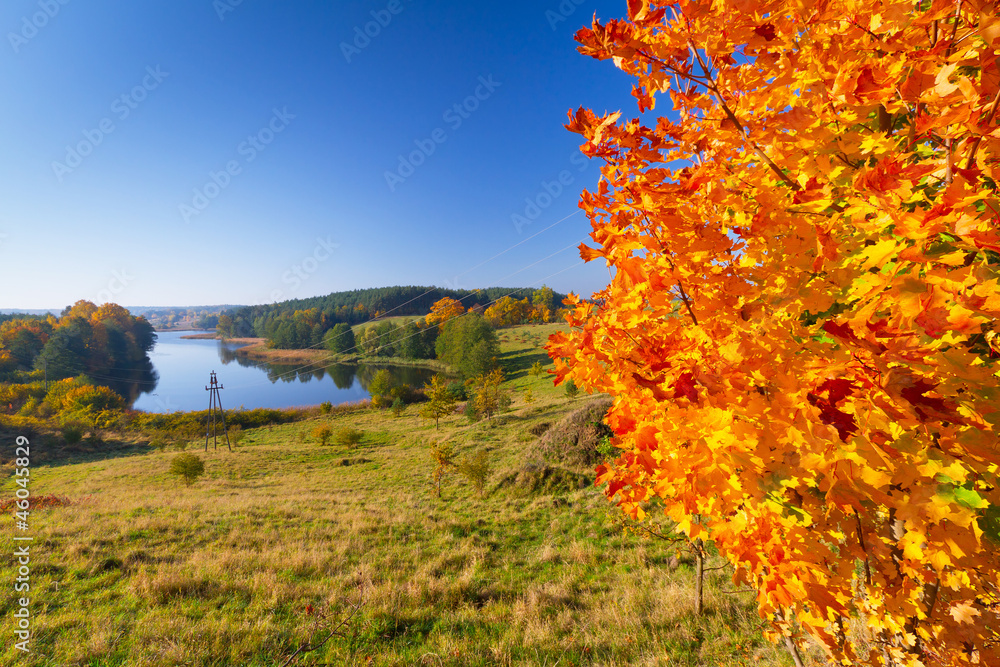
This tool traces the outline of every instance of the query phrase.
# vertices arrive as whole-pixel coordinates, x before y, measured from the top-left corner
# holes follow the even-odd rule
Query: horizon
[[[381,285],[501,286],[508,282],[589,296],[610,281],[604,262],[583,264],[576,249],[592,229],[578,205],[580,193],[598,183],[599,165],[579,154],[580,137],[564,129],[567,112],[582,107],[640,117],[628,77],[611,65],[579,54],[572,35],[596,14],[602,19],[625,16],[626,2],[573,0],[476,6],[451,1],[429,5],[403,0],[290,9],[277,3],[182,2],[162,7],[120,7],[105,0],[85,5],[57,2],[45,14],[37,0],[19,0],[0,7],[0,26],[6,27],[0,70],[21,94],[0,111],[0,120],[20,131],[0,139],[5,156],[0,189],[9,205],[0,217],[0,280],[11,286],[0,301],[3,310],[43,310],[74,302],[265,304]]]

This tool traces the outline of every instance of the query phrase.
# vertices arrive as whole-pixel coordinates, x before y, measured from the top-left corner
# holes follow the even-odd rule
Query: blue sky
[[[125,3],[100,0],[7,0],[0,9],[0,80],[6,93],[0,111],[0,262],[1,308],[60,308],[81,298],[140,306],[173,306],[268,302],[373,286],[422,284],[461,287],[541,285],[588,295],[608,283],[608,270],[600,261],[581,266],[575,247],[590,230],[577,204],[580,190],[596,186],[599,168],[578,155],[579,136],[565,131],[566,111],[580,106],[637,115],[629,79],[610,64],[577,54],[572,35],[596,13],[602,20],[625,15],[625,0],[572,0],[492,2],[377,0],[366,2],[231,0],[177,0],[161,3]]]

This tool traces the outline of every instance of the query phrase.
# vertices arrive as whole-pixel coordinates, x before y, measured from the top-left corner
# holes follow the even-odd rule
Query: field
[[[593,469],[544,461],[529,429],[543,421],[554,425],[594,397],[569,398],[546,377],[527,372],[535,361],[549,364],[541,346],[554,324],[502,331],[503,361],[514,397],[511,409],[490,422],[471,424],[460,414],[444,418],[438,431],[411,406],[398,418],[389,411],[368,410],[247,431],[234,452],[188,449],[205,458],[206,474],[189,487],[168,472],[176,452],[137,447],[135,455],[37,465],[30,476],[32,494],[67,497],[69,505],[31,511],[31,586],[34,638],[30,655],[15,650],[11,620],[16,595],[3,596],[0,663],[35,666],[240,665],[264,667],[284,665],[302,644],[335,634],[315,650],[300,652],[289,664],[472,665],[791,665],[789,655],[764,639],[751,594],[734,590],[727,568],[708,573],[704,615],[693,615],[693,565],[670,545],[623,530],[616,510],[593,485]],[[447,440],[460,456],[483,450],[495,469],[481,497],[461,475],[448,473],[439,500],[432,482],[431,444]],[[321,446],[311,432],[325,422],[335,431],[348,425],[365,433],[357,447]],[[13,559],[3,559],[0,576],[8,587],[17,576]],[[14,496],[11,468],[5,468],[0,499]],[[12,520],[0,540],[5,554],[14,553]]]

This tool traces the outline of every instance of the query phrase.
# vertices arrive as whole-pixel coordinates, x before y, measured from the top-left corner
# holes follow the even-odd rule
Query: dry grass
[[[594,487],[550,494],[496,487],[496,480],[516,473],[533,454],[534,442],[522,436],[534,423],[556,421],[577,405],[541,380],[522,375],[514,383],[531,382],[536,400],[528,406],[517,398],[503,425],[469,424],[459,416],[443,419],[441,432],[412,414],[398,419],[378,410],[313,418],[309,422],[251,430],[234,453],[195,451],[206,460],[206,474],[188,489],[168,473],[170,453],[151,453],[98,461],[34,467],[31,492],[68,497],[73,504],[32,512],[32,606],[35,636],[31,655],[15,653],[10,622],[0,630],[0,663],[26,665],[278,666],[305,640],[320,638],[307,607],[346,611],[359,598],[363,605],[338,637],[296,663],[403,665],[790,665],[790,658],[764,641],[751,596],[722,593],[733,585],[717,572],[708,581],[705,616],[692,616],[693,579],[690,567],[670,568],[668,547],[620,532],[608,518],[608,504]],[[445,478],[443,501],[434,497],[428,442],[446,434],[459,454],[486,449],[497,471],[483,499],[458,474]],[[320,424],[361,429],[367,436],[354,450],[299,441],[296,434]],[[534,328],[525,327],[519,343],[507,332],[506,353],[535,353]],[[12,582],[15,570],[8,558],[0,567],[0,577]],[[6,595],[2,610],[9,619],[15,603]],[[7,531],[0,547],[10,554],[14,545]],[[12,495],[13,483],[6,480],[0,498]],[[356,464],[339,465],[349,455]]]

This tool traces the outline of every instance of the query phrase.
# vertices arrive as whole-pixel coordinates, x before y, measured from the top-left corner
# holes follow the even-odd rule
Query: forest
[[[454,290],[436,287],[396,286],[333,293],[326,296],[295,300],[274,304],[243,307],[224,311],[218,319],[217,331],[225,338],[257,337],[265,339],[269,347],[280,349],[297,349],[327,345],[332,351],[345,353],[355,351],[381,356],[397,356],[407,358],[433,358],[433,334],[417,337],[419,322],[406,324],[407,332],[397,331],[398,325],[381,322],[354,333],[359,345],[344,346],[342,341],[332,343],[328,333],[338,325],[357,325],[388,316],[413,316],[419,320],[445,299],[456,303],[463,311],[481,312],[494,327],[511,326],[531,322],[552,322],[559,316],[559,306],[565,297],[544,286],[540,288],[489,288],[478,290]],[[338,340],[344,333],[341,327],[336,335]]]

